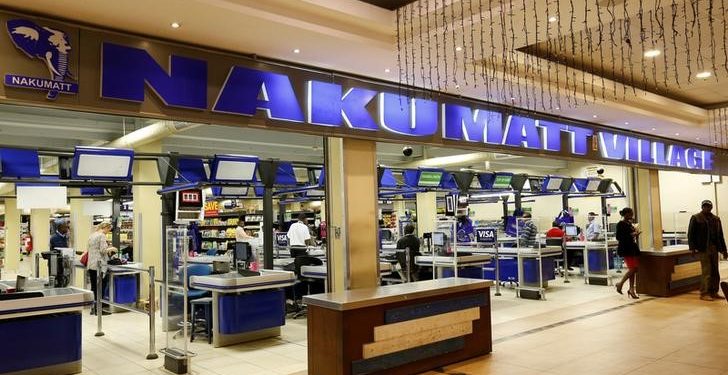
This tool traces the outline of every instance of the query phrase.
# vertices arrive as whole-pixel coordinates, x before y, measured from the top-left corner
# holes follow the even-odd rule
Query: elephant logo
[[[45,64],[49,72],[51,79],[10,75],[6,75],[5,84],[9,86],[47,90],[47,99],[55,100],[60,93],[69,94],[74,94],[78,92],[78,84],[67,82],[67,80],[77,80],[69,68],[69,53],[71,45],[67,34],[63,31],[39,25],[31,21],[22,19],[7,20],[7,27],[12,43],[21,51],[31,59],[39,59]]]

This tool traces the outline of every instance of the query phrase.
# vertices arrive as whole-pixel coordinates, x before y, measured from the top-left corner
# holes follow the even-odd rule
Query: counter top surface
[[[594,248],[604,247],[606,242],[608,247],[614,247],[618,245],[618,242],[615,240],[611,240],[607,241],[567,241],[565,244],[566,247],[577,247],[582,248],[587,247],[591,249]]]
[[[311,295],[304,297],[304,303],[315,306],[341,311],[404,301],[412,299],[436,296],[486,288],[492,286],[493,281],[462,278],[446,278],[383,286],[372,288],[355,289],[342,292]]]
[[[283,287],[291,285],[296,282],[294,272],[275,270],[261,270],[261,275],[253,276],[243,276],[235,272],[202,276],[190,276],[190,287],[196,289],[218,292],[236,292],[257,290]]]
[[[648,249],[642,250],[643,254],[651,256],[671,256],[689,254],[691,253],[688,245],[673,245],[671,246],[664,246],[662,250]]]
[[[87,290],[71,287],[64,288],[30,288],[23,292],[16,293],[18,296],[26,294],[29,298],[21,298],[5,300],[0,301],[0,320],[24,316],[39,315],[59,312],[76,311],[82,310],[85,305],[92,304],[93,296],[92,292]],[[1,281],[6,285],[14,284],[14,281]],[[38,292],[42,294],[41,296],[31,292]]]

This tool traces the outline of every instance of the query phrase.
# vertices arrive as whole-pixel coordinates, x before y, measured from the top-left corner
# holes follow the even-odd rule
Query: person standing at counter
[[[290,252],[292,257],[302,256],[307,254],[307,245],[311,240],[311,234],[307,222],[307,216],[302,212],[298,217],[298,221],[292,223],[287,233],[287,236],[289,240]]]
[[[586,233],[585,237],[587,241],[595,241],[599,239],[602,231],[602,227],[598,220],[596,220],[597,214],[593,212],[588,212],[588,223],[586,229]]]
[[[421,255],[419,250],[420,246],[420,241],[414,233],[415,232],[415,228],[413,224],[407,224],[404,228],[405,235],[398,240],[396,244],[396,249],[406,249],[409,253],[409,265],[410,280],[417,281],[418,270],[415,261],[415,257]]]
[[[51,236],[50,240],[49,249],[52,250],[59,248],[68,248],[68,234],[69,230],[68,225],[65,221],[57,221],[56,224],[56,229],[55,233]]]
[[[618,243],[618,255],[624,258],[628,271],[616,285],[616,289],[619,294],[622,294],[623,284],[629,279],[629,287],[628,294],[631,298],[638,299],[639,297],[636,292],[635,281],[638,270],[640,250],[637,241],[638,236],[642,232],[633,225],[634,216],[634,212],[631,208],[627,207],[619,211],[623,219],[617,224],[616,231],[616,236]]]
[[[475,236],[472,220],[466,215],[459,215],[456,228],[457,232],[457,241],[461,243],[472,242]]]
[[[691,217],[688,229],[688,236],[689,246],[692,252],[699,255],[701,266],[701,300],[712,301],[717,298],[724,298],[718,293],[720,278],[718,264],[719,260],[718,253],[721,253],[725,259],[728,259],[728,251],[724,237],[720,218],[712,213],[713,203],[709,200],[704,200],[701,205],[701,211]]]
[[[246,242],[253,238],[247,233],[244,227],[245,225],[245,218],[246,217],[242,216],[238,219],[238,224],[235,230],[235,238],[236,242]]]
[[[523,222],[523,226],[520,230],[519,236],[520,242],[519,246],[534,246],[536,243],[536,238],[538,233],[538,229],[536,225],[532,219],[532,214],[529,212],[525,212],[522,217]]]
[[[102,293],[107,288],[108,282],[108,278],[106,274],[106,269],[109,259],[117,250],[113,247],[109,247],[107,240],[107,234],[112,230],[112,225],[106,221],[97,226],[96,231],[89,236],[88,245],[88,272],[92,290],[94,294],[94,301],[97,297],[97,293]],[[102,290],[98,292],[97,287],[98,277],[102,277]],[[95,304],[90,312],[93,316],[97,313]],[[103,315],[111,314],[106,311],[102,311]]]

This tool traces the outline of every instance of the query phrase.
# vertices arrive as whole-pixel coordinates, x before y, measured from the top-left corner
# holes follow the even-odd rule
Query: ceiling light
[[[679,136],[681,134],[679,133],[675,133],[675,136]]]
[[[390,69],[389,68],[385,68],[384,71],[386,73],[390,73]]]
[[[629,125],[629,122],[625,122],[624,125]]]
[[[462,47],[458,46],[454,49],[458,52],[462,51]]]
[[[554,109],[559,110],[560,110],[560,107],[557,107]]]
[[[548,18],[548,22],[553,23],[558,21],[558,18],[556,16],[552,16]]]
[[[457,89],[461,88],[460,87],[460,85],[456,84],[455,87]]]
[[[661,51],[656,49],[652,49],[644,52],[644,56],[650,58],[659,56],[661,53]]]
[[[656,128],[652,127],[654,128],[651,128],[652,131],[656,131]]]
[[[591,117],[595,118],[599,117],[595,114]]]
[[[698,78],[703,79],[709,78],[712,74],[712,73],[708,71],[704,71],[696,74],[697,79]]]
[[[177,29],[181,27],[181,24],[178,22],[172,22],[170,25],[173,29]]]
[[[511,101],[515,101],[517,99],[515,97],[511,97]]]
[[[696,141],[697,139],[699,142],[700,138],[701,137],[696,137]]]
[[[295,49],[292,51],[296,54],[299,54],[300,53],[300,49]]]

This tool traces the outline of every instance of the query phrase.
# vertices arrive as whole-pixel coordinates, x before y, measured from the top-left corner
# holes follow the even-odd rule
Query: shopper
[[[523,223],[523,227],[520,229],[519,236],[520,241],[519,246],[534,246],[536,243],[536,238],[538,233],[538,229],[532,219],[532,214],[529,212],[525,212],[522,217]]]
[[[69,230],[68,225],[65,221],[62,220],[55,223],[56,227],[55,233],[51,236],[50,240],[49,249],[54,250],[60,248],[68,248],[68,234]]]
[[[619,294],[622,294],[623,284],[629,279],[629,287],[628,294],[631,298],[638,299],[639,297],[636,292],[635,280],[639,265],[639,261],[640,249],[637,241],[641,231],[633,225],[634,216],[634,212],[631,208],[627,207],[619,211],[623,219],[617,224],[616,235],[618,243],[618,255],[624,258],[628,271],[616,285],[616,289]]]
[[[689,246],[693,253],[699,255],[702,274],[700,291],[702,300],[711,301],[717,298],[723,298],[719,293],[719,286],[720,278],[718,264],[718,253],[721,253],[725,259],[728,259],[728,252],[722,229],[720,218],[712,213],[713,203],[709,200],[704,200],[701,204],[701,211],[691,217],[688,230],[688,236]]]
[[[236,242],[246,242],[253,238],[247,233],[244,227],[245,225],[245,219],[244,215],[239,217],[237,226],[235,230],[235,236]]]
[[[588,212],[588,223],[586,229],[586,233],[585,237],[587,241],[595,241],[599,239],[601,235],[602,229],[601,225],[597,219],[597,214],[593,212]]]
[[[415,232],[415,228],[413,224],[407,224],[404,228],[405,235],[398,240],[396,244],[396,249],[405,249],[409,254],[409,263],[408,267],[410,275],[410,280],[417,281],[418,270],[415,261],[415,257],[421,255],[419,250],[420,246],[420,241],[414,233]]]
[[[307,216],[302,212],[298,217],[298,221],[292,223],[287,233],[287,236],[289,240],[290,252],[292,257],[302,256],[307,254],[307,246],[310,242],[312,237],[307,223]]]
[[[561,226],[562,226],[559,222],[555,221],[552,224],[552,228],[549,229],[546,233],[546,238],[549,239],[562,239],[565,235],[565,233]]]
[[[88,245],[88,272],[92,290],[94,294],[94,301],[96,301],[97,293],[103,293],[103,290],[106,290],[108,283],[108,277],[106,274],[106,268],[110,257],[116,253],[116,248],[108,246],[107,235],[112,230],[112,225],[106,221],[97,226],[96,231],[89,236]],[[97,290],[97,285],[98,277],[102,277],[102,291]],[[91,312],[92,316],[96,314],[96,305],[93,305]],[[106,311],[102,311],[103,315],[111,314]]]
[[[467,215],[463,214],[458,216],[457,221],[456,227],[457,233],[457,241],[461,243],[471,242],[475,239],[475,234],[473,224],[471,219]]]

